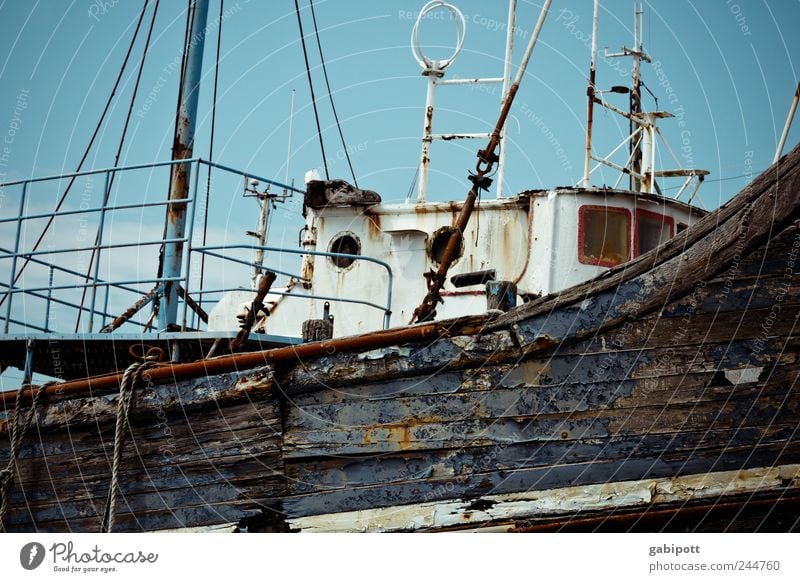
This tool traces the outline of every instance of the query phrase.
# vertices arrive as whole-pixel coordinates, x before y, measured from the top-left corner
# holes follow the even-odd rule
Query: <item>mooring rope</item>
[[[123,448],[126,434],[126,430],[132,397],[139,385],[143,371],[158,364],[154,358],[148,358],[141,362],[132,363],[125,371],[120,386],[117,408],[113,456],[112,462],[111,481],[106,502],[106,507],[100,532],[112,532],[115,523],[117,496],[119,488],[119,479]]]
[[[6,467],[0,471],[0,532],[5,532],[5,519],[8,509],[13,482],[18,473],[16,461],[28,430],[32,423],[39,400],[48,386],[57,382],[49,382],[39,386],[34,393],[31,405],[23,419],[22,426],[19,426],[20,410],[22,406],[22,393],[30,388],[31,384],[23,384],[17,392],[11,419],[8,427],[10,446],[10,456]]]

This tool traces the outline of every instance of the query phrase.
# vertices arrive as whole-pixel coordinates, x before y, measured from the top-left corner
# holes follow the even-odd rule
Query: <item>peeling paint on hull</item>
[[[293,530],[307,532],[401,532],[490,527],[496,523],[511,523],[561,515],[610,509],[633,508],[646,511],[662,504],[717,498],[721,496],[768,491],[800,491],[800,464],[738,471],[719,472],[661,479],[607,483],[586,486],[561,488],[538,492],[526,492],[482,497],[478,500],[455,500],[313,516],[288,521]]]

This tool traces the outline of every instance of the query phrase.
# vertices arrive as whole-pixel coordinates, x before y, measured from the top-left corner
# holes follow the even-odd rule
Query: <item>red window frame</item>
[[[578,243],[578,259],[580,263],[595,266],[613,267],[626,261],[630,260],[631,246],[631,231],[633,219],[629,210],[625,208],[601,205],[584,205],[579,208]],[[602,211],[623,214],[628,218],[627,225],[627,232],[626,236],[628,243],[628,254],[627,258],[619,263],[588,258],[583,254],[585,234],[585,215],[586,211]]]
[[[634,230],[634,242],[633,246],[634,250],[634,257],[640,256],[639,245],[639,220],[640,216],[644,216],[656,219],[659,221],[669,225],[670,229],[669,240],[675,236],[675,222],[673,217],[665,214],[637,208],[636,211]]]

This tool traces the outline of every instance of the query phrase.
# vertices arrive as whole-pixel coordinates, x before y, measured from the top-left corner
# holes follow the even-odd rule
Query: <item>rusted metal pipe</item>
[[[202,308],[200,304],[194,300],[182,286],[178,286],[177,291],[179,297],[185,301],[187,305],[204,323],[208,323],[208,314]]]
[[[161,292],[161,285],[157,285],[139,299],[129,308],[119,316],[99,330],[102,333],[109,333],[117,329],[132,318],[137,313],[148,304],[155,299],[157,294]]]
[[[303,360],[343,352],[362,352],[395,345],[477,333],[484,327],[488,320],[483,316],[471,316],[444,323],[432,323],[380,331],[368,334],[339,338],[332,340],[278,348],[262,351],[228,355],[189,363],[163,365],[148,370],[149,382],[160,384],[251,369],[259,366]],[[94,396],[116,392],[123,375],[118,373],[55,384],[46,388],[43,396],[74,397],[91,391]],[[16,396],[16,391],[0,392],[0,400],[4,406],[11,406]],[[23,391],[22,398],[28,402],[37,388],[33,387]]]
[[[230,348],[231,352],[235,352],[241,349],[247,341],[252,327],[255,322],[258,311],[262,309],[264,300],[277,276],[276,272],[270,271],[266,271],[261,277],[258,282],[258,289],[255,297],[236,337],[230,343]]]

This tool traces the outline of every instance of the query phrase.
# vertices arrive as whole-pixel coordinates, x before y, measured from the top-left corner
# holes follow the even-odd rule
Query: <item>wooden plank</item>
[[[287,484],[291,494],[321,492],[328,490],[433,479],[465,479],[476,473],[591,462],[601,459],[609,461],[626,459],[633,456],[657,456],[665,454],[675,455],[701,449],[719,449],[720,445],[740,447],[756,442],[765,444],[789,441],[795,436],[796,424],[775,425],[764,427],[752,427],[667,434],[647,434],[640,437],[614,437],[573,441],[548,441],[536,443],[515,443],[455,449],[423,450],[380,455],[368,455],[307,458],[286,461]]]
[[[550,385],[498,384],[493,391],[463,392],[373,400],[369,399],[356,399],[330,404],[305,405],[295,402],[286,418],[287,432],[311,430],[336,430],[346,427],[363,427],[381,425],[444,423],[452,420],[518,418],[522,417],[641,407],[667,407],[679,404],[698,404],[712,402],[727,402],[734,398],[767,398],[787,393],[786,386],[797,376],[800,365],[781,366],[772,374],[759,371],[759,375],[771,381],[768,386],[762,383],[734,384],[721,379],[720,385],[712,385],[719,373],[713,371],[695,375],[703,377],[704,383],[684,388],[681,376],[671,376],[672,385],[665,389],[663,377],[656,384],[659,388],[646,385],[639,391],[640,383],[634,380],[586,383],[566,383]],[[642,398],[642,393],[646,390],[647,398]]]
[[[270,398],[273,394],[272,370],[266,366],[255,370],[204,377],[176,383],[156,385],[148,382],[144,376],[141,389],[134,395],[131,405],[130,420],[142,424],[155,420],[159,422],[168,418],[179,417],[205,410],[217,410],[224,407]],[[99,427],[114,424],[116,418],[118,393],[103,396],[65,399],[56,395],[48,399],[41,407],[37,414],[37,426],[40,431],[58,430],[68,426],[74,429],[83,426]],[[7,434],[7,426],[11,413],[11,408],[0,411],[0,437]]]
[[[203,525],[217,522],[223,515],[227,520],[257,513],[262,498],[272,498],[285,492],[279,403],[272,395],[269,399],[220,409],[214,414],[197,411],[187,417],[170,417],[161,424],[133,424],[124,452],[120,484],[122,501],[118,509],[119,522],[134,530]],[[85,520],[89,523],[103,512],[110,479],[110,459],[113,446],[113,427],[103,426],[99,432],[80,428],[71,433],[40,432],[37,439],[25,445],[19,463],[21,480],[16,480],[12,493],[9,523],[21,529],[34,527],[51,531],[68,531],[73,524]]]
[[[796,463],[800,462],[800,442],[769,444],[769,445],[733,447],[720,446],[716,449],[701,449],[674,456],[634,457],[612,461],[598,459],[591,462],[507,470],[480,472],[458,479],[447,478],[411,481],[368,487],[353,487],[293,496],[282,500],[282,508],[289,520],[303,516],[386,507],[450,499],[479,499],[484,496],[529,491],[543,491],[556,488],[633,480],[663,478],[725,470],[736,470]]]
[[[451,529],[480,528],[497,524],[526,525],[548,517],[574,515],[605,510],[608,516],[627,508],[650,513],[677,503],[683,506],[694,501],[708,499],[721,501],[726,497],[739,498],[739,508],[760,493],[773,492],[772,499],[779,499],[785,495],[791,495],[800,488],[800,468],[796,464],[777,467],[766,467],[740,471],[722,471],[701,475],[689,475],[672,478],[655,478],[576,487],[566,487],[548,491],[528,491],[511,495],[492,495],[483,497],[478,501],[453,498],[444,502],[420,502],[410,505],[338,513],[289,519],[292,528],[300,531],[323,532],[351,532],[440,531]]]

